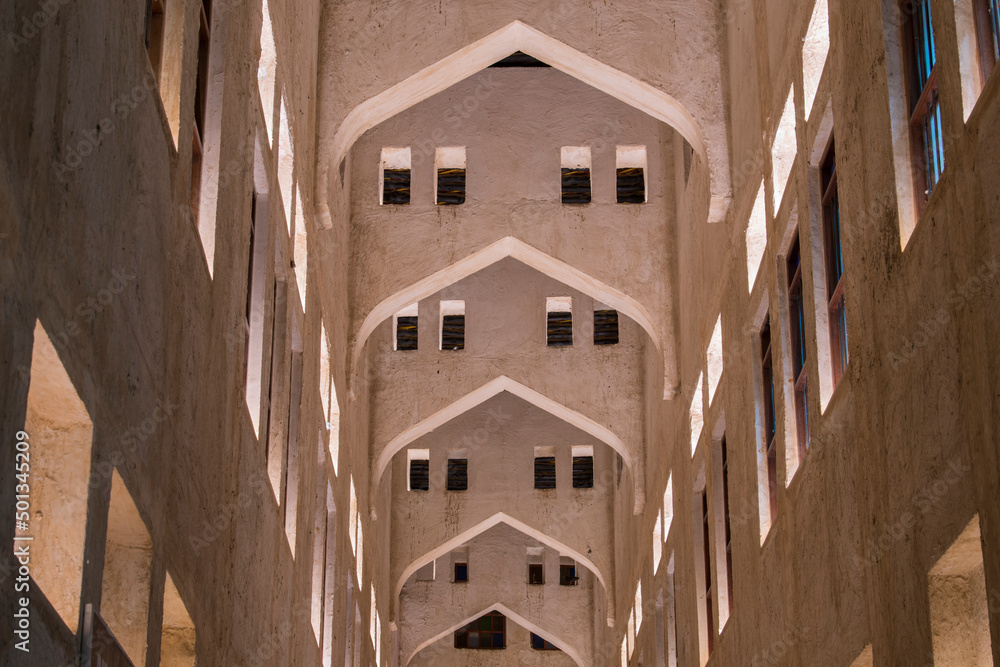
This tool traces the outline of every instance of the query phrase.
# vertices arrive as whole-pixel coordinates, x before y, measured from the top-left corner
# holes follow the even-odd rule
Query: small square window
[[[571,558],[565,557],[561,557],[560,562],[560,585],[567,586],[574,586],[578,584],[579,578],[576,572],[576,563]]]
[[[531,648],[537,650],[560,650],[558,647],[539,636],[531,632]]]
[[[468,582],[468,564],[465,562],[455,562],[454,567],[454,581],[459,583],[464,582]]]
[[[383,148],[381,161],[382,171],[381,204],[388,205],[406,205],[410,204],[411,186],[411,154],[410,147],[404,148]]]
[[[410,460],[409,481],[410,491],[425,491],[429,490],[429,461],[425,459],[421,460]]]
[[[593,455],[577,456],[573,455],[573,488],[593,488],[594,482],[594,470]]]
[[[645,176],[646,160],[646,151],[645,146],[618,146],[616,152],[616,187],[618,203],[646,203],[647,197]]]
[[[401,205],[410,203],[410,169],[385,169],[383,173],[383,204],[392,204]]]
[[[601,306],[600,309],[595,309],[594,314],[594,345],[611,345],[619,343],[619,334],[618,311]]]
[[[528,566],[528,583],[532,585],[544,585],[544,568],[542,563],[530,563]]]
[[[468,459],[464,458],[448,458],[447,483],[447,490],[454,491],[464,491],[468,489]]]
[[[394,346],[397,351],[414,351],[418,349],[418,304],[412,304],[396,314],[394,320],[395,335]]]
[[[465,147],[441,147],[436,150],[435,160],[436,164],[436,205],[459,205],[466,202],[466,152]]]
[[[573,342],[572,309],[572,297],[549,297],[546,301],[547,316],[546,321],[546,338],[548,346],[571,346]]]
[[[414,351],[418,349],[417,337],[418,325],[418,316],[402,316],[397,318],[396,335],[396,349],[400,351]]]
[[[561,177],[562,204],[586,204],[591,203],[591,155],[589,147],[567,147],[561,147],[561,160],[562,164]]]
[[[534,489],[556,489],[556,465],[554,456],[539,456],[534,459]]]
[[[465,301],[441,301],[441,333],[440,350],[464,350],[465,332]]]

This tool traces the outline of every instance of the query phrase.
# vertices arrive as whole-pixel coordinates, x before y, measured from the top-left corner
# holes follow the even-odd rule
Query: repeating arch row
[[[318,173],[317,188],[318,193],[317,216],[323,228],[332,228],[327,189],[329,167],[340,163],[356,140],[367,130],[480,71],[516,51],[520,51],[545,62],[555,68],[671,126],[685,138],[704,162],[708,164],[706,143],[702,132],[693,116],[676,98],[634,77],[603,63],[520,21],[514,21],[506,26],[468,45],[358,105],[347,114],[334,135],[329,160],[324,160]]]
[[[508,236],[493,243],[389,296],[374,307],[368,314],[359,329],[354,341],[352,353],[352,377],[356,375],[362,352],[368,339],[377,326],[405,306],[428,297],[453,284],[503,259],[510,257],[574,289],[608,305],[632,319],[646,331],[656,348],[661,365],[664,359],[663,340],[648,310],[636,299],[537,249],[514,237]],[[665,378],[665,387],[674,386],[670,378]]]
[[[379,454],[374,474],[373,494],[377,492],[382,476],[394,455],[411,443],[501,393],[508,392],[599,439],[620,454],[633,477],[637,508],[641,497],[640,486],[633,455],[622,440],[609,429],[590,418],[506,376],[500,376],[466,395],[453,403],[405,430],[390,441]]]

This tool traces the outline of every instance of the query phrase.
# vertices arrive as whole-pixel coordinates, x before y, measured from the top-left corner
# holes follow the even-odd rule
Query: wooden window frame
[[[936,61],[936,44],[930,12],[930,0],[901,0],[900,13],[909,18],[901,23],[901,40],[903,48],[907,85],[907,95],[914,181],[918,214],[922,213],[945,168],[945,160],[942,133],[943,133]],[[922,38],[922,48],[918,48],[917,39]]]
[[[454,648],[459,649],[488,650],[506,649],[506,618],[499,611],[493,611],[456,630],[454,634]],[[469,639],[474,632],[478,643],[482,643],[482,639],[487,639],[488,646],[469,646]],[[481,627],[473,629],[472,625],[483,626],[482,620],[490,618],[488,630]],[[495,645],[497,636],[499,636],[499,646]]]
[[[979,47],[978,51],[980,68],[984,85],[1000,60],[1000,0],[973,0],[977,38]]]
[[[846,370],[849,360],[849,351],[846,320],[845,274],[843,261],[841,224],[834,135],[831,135],[828,146],[820,164],[820,173],[822,198],[824,245],[827,291],[827,304],[830,335],[831,367],[834,388],[838,385]]]
[[[806,324],[801,249],[799,235],[796,230],[786,257],[786,266],[788,285],[789,336],[791,353],[797,443],[800,460],[804,460],[809,443],[808,400],[808,345],[806,333]]]

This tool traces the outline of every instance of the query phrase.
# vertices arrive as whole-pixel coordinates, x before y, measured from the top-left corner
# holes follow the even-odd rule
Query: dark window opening
[[[209,54],[210,36],[211,6],[203,1],[199,9],[199,35],[198,64],[195,94],[195,129],[197,140],[200,144],[204,139],[204,134],[207,100]]]
[[[246,284],[245,327],[244,365],[245,377],[248,377],[249,363],[249,343],[251,331],[251,318],[253,303],[253,287],[255,244],[255,231],[257,216],[257,205],[258,193],[253,189],[251,203],[250,230],[248,254],[248,262]]]
[[[442,339],[441,350],[460,350],[464,349],[465,319],[465,315],[444,315],[442,319]]]
[[[487,614],[456,630],[454,636],[454,648],[471,649],[505,649],[505,617],[499,612],[495,611]]]
[[[556,465],[554,456],[543,456],[534,458],[534,489],[552,489],[556,488]]]
[[[468,459],[463,458],[461,459],[448,459],[447,480],[447,490],[456,491],[464,491],[468,489]]]
[[[574,456],[572,466],[573,488],[592,488],[594,484],[594,461],[593,456]]]
[[[211,14],[211,5],[203,0],[199,7],[199,39],[194,102],[194,119],[192,143],[192,156],[190,200],[193,217],[196,224],[199,220],[203,157],[205,137],[205,125],[208,90],[208,78]]]
[[[612,345],[619,343],[619,333],[618,312],[615,310],[596,310],[594,313],[594,345]]]
[[[764,436],[766,448],[770,519],[773,521],[776,515],[777,501],[777,468],[776,445],[776,423],[774,397],[774,385],[769,315],[765,320],[760,333],[761,363],[762,375],[762,389],[764,428]]]
[[[576,573],[576,564],[560,564],[560,585],[567,586],[574,586],[578,584],[579,578]]]
[[[252,307],[252,292],[255,245],[255,232],[258,194],[255,189],[252,193],[250,223],[250,228],[248,258],[248,266],[247,270],[245,315],[247,330],[249,331]]]
[[[436,203],[439,205],[459,205],[465,203],[466,199],[466,170],[463,168],[439,168],[437,171],[437,190]]]
[[[707,491],[703,489],[701,496],[703,519],[703,533],[705,592],[708,646],[709,656],[714,648],[713,613],[713,599],[711,573],[711,559],[709,529],[709,517],[707,499]]]
[[[827,279],[827,289],[831,350],[831,362],[835,387],[838,383],[846,370],[849,359],[847,335],[845,293],[844,266],[841,239],[841,226],[834,140],[831,136],[829,147],[821,167],[821,176],[823,192],[823,211],[824,233]]]
[[[795,393],[797,436],[800,457],[804,457],[809,445],[808,400],[808,391],[806,357],[807,349],[805,325],[805,310],[799,239],[797,233],[787,257],[786,265],[788,278],[789,311],[793,374]]]
[[[410,461],[409,479],[410,491],[414,490],[425,491],[429,490],[429,461],[425,459],[415,459]]]
[[[147,7],[145,39],[145,43],[155,78],[159,81],[162,65],[162,54],[164,39],[164,7],[163,0],[147,0]]]
[[[537,650],[560,650],[558,647],[539,636],[531,632],[531,648]]]
[[[396,319],[396,349],[400,351],[413,351],[418,349],[418,316],[398,316]]]
[[[411,178],[410,169],[395,169],[385,168],[383,171],[383,204],[388,204],[405,205],[410,203],[410,196]]]
[[[521,67],[549,67],[551,66],[520,51],[518,51],[490,66],[492,67],[506,68]]]
[[[530,563],[528,566],[528,583],[532,585],[544,585],[544,571],[543,564],[539,563]]]
[[[456,562],[454,565],[454,582],[468,582],[468,564],[465,562]]]
[[[645,192],[644,169],[641,167],[633,167],[629,168],[617,168],[617,203],[644,203],[646,199]]]
[[[693,148],[689,142],[685,139],[683,147],[684,178],[685,184],[689,181],[691,167],[693,162]]]
[[[728,600],[730,614],[733,608],[734,600],[733,569],[732,548],[731,515],[730,516],[728,453],[725,435],[723,435],[721,442],[722,474],[723,505],[724,511],[724,523],[726,550],[726,565]]]
[[[562,168],[561,182],[562,204],[588,204],[592,202],[591,185],[591,174],[589,168]]]
[[[573,342],[572,319],[572,312],[558,311],[556,312],[547,312],[547,346],[571,346]]]

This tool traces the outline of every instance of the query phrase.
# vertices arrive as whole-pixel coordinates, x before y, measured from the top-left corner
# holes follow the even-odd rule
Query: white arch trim
[[[521,521],[503,512],[499,512],[466,530],[410,563],[402,572],[396,584],[393,600],[398,601],[402,588],[409,577],[422,566],[464,544],[475,537],[496,526],[503,523],[561,553],[569,556],[595,574],[602,586],[609,601],[609,625],[612,620],[611,604],[612,602],[603,573],[592,561],[581,553]]]
[[[585,664],[581,657],[572,644],[556,637],[536,624],[532,623],[520,615],[514,612],[504,605],[496,603],[422,642],[404,660],[404,667],[422,650],[428,646],[452,633],[456,630],[490,612],[498,611],[524,628],[557,646],[581,667]]]
[[[371,334],[378,325],[406,306],[428,297],[453,284],[507,257],[513,258],[564,284],[590,296],[624,314],[639,324],[648,334],[663,360],[663,345],[662,340],[649,312],[639,301],[512,236],[507,236],[422,279],[382,301],[374,307],[364,320],[358,332],[352,353],[352,371],[356,372],[363,348]]]
[[[383,474],[395,454],[417,439],[431,432],[502,392],[508,392],[601,440],[620,454],[628,467],[634,481],[636,509],[638,513],[640,498],[638,476],[635,472],[633,457],[620,438],[607,428],[588,417],[506,376],[500,376],[466,395],[453,403],[405,430],[390,441],[380,453],[377,461],[372,494],[377,492]]]
[[[497,62],[516,51],[522,51],[583,82],[675,128],[708,165],[705,139],[694,118],[678,100],[662,91],[634,77],[607,65],[520,21],[514,22],[468,45],[358,105],[347,115],[334,136],[332,164],[338,164],[356,140],[367,130]]]

